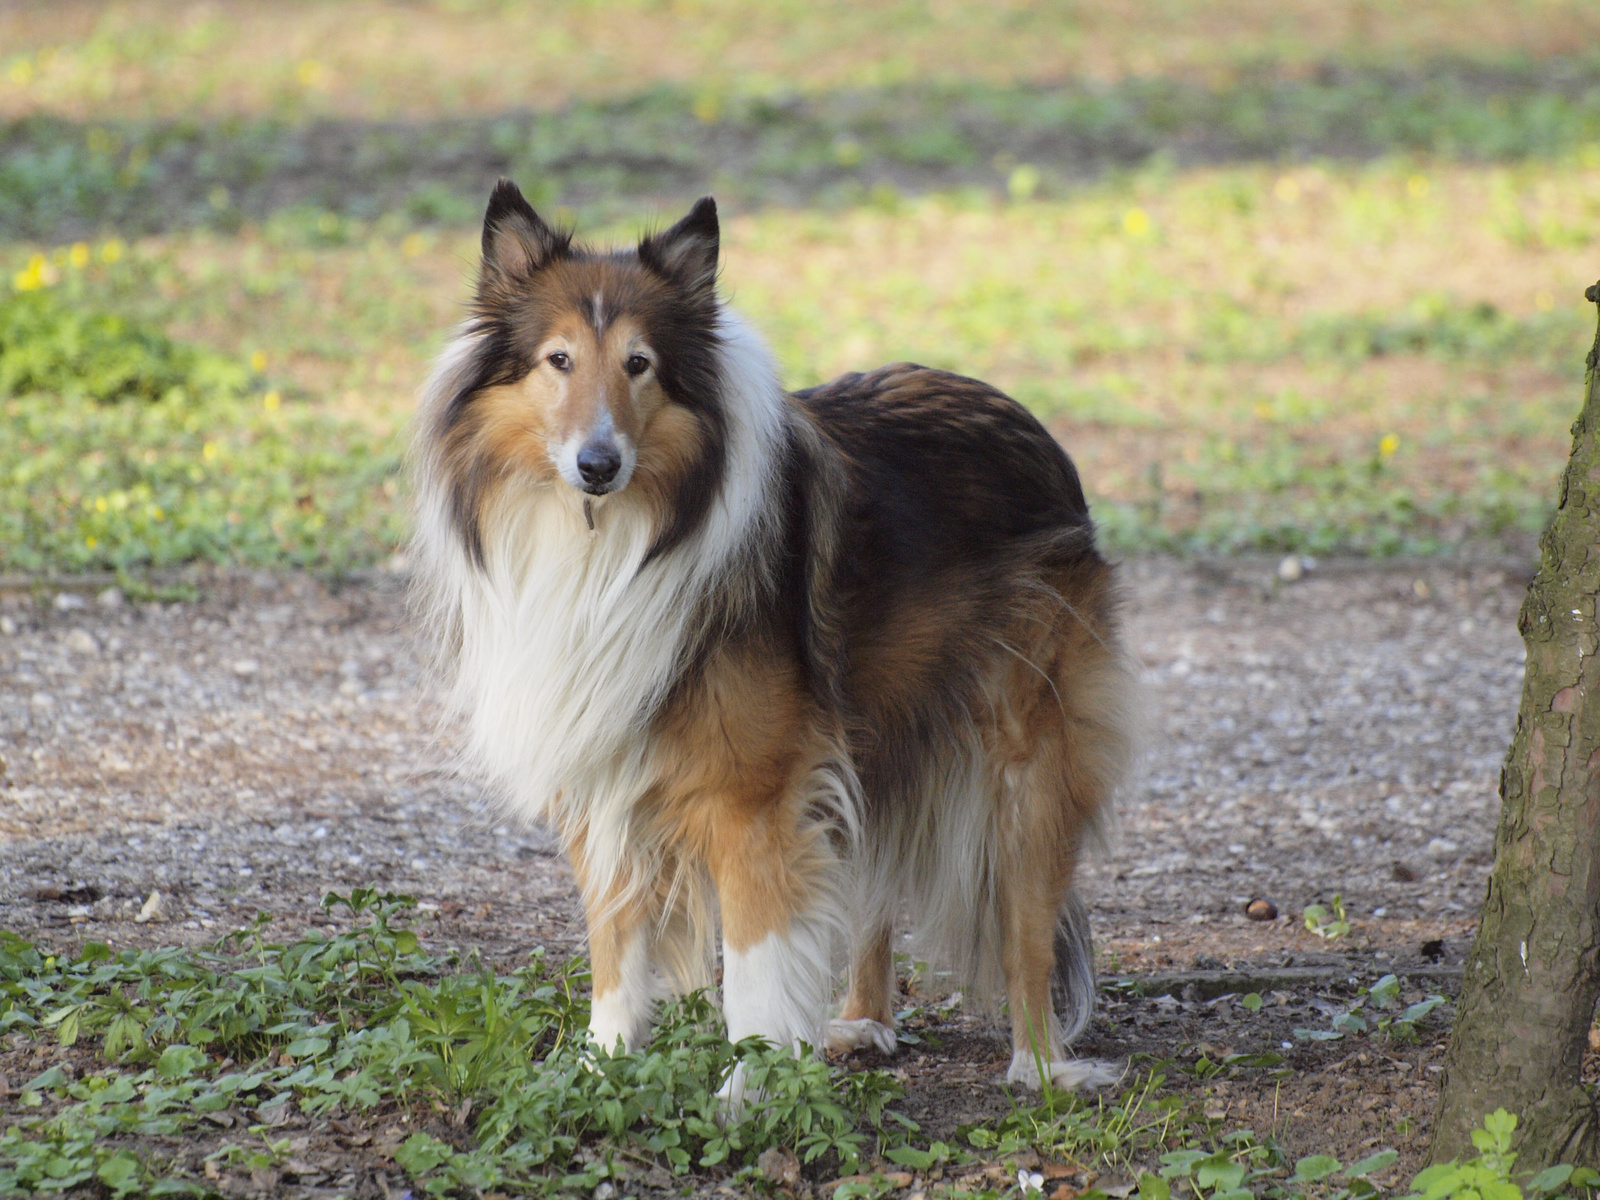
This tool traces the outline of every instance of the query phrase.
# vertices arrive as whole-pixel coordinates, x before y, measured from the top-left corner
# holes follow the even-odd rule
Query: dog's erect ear
[[[701,198],[684,218],[667,230],[644,239],[639,246],[639,257],[647,266],[692,292],[711,288],[715,281],[719,253],[720,235],[715,201],[710,196]]]
[[[506,276],[524,276],[532,274],[551,260],[565,253],[570,243],[570,234],[552,229],[541,219],[512,180],[501,177],[491,195],[485,215],[482,238],[482,252],[484,268]]]

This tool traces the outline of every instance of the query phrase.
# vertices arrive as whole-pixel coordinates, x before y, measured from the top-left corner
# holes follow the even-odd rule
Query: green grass
[[[880,193],[913,194],[965,186],[1056,196],[1088,178],[1158,158],[1179,166],[1242,160],[1364,159],[1396,153],[1470,162],[1558,158],[1600,143],[1600,61],[1582,59],[1493,65],[1450,60],[1407,71],[1343,65],[1315,78],[1287,78],[1267,67],[1238,72],[1223,83],[1143,76],[1101,86],[1068,81],[1046,87],[956,83],[793,95],[758,92],[715,96],[673,84],[618,99],[578,100],[558,109],[396,124],[261,116],[213,121],[131,122],[109,114],[86,122],[39,114],[10,125],[0,163],[0,237],[58,239],[115,231],[128,235],[199,225],[230,231],[286,207],[305,206],[361,218],[399,210],[423,222],[469,223],[480,210],[482,187],[500,173],[522,178],[536,204],[563,204],[601,218],[631,213],[644,201],[717,191],[725,205],[747,209],[774,203],[852,204]]]
[[[403,530],[396,509],[398,454],[352,421],[335,419],[268,387],[246,363],[180,342],[137,322],[72,303],[70,284],[60,290],[31,289],[0,298],[0,413],[6,432],[0,443],[0,570],[44,571],[107,568],[130,572],[200,560],[336,570],[368,562],[394,545]]]
[[[734,302],[769,336],[791,387],[901,358],[988,378],[1049,421],[1078,461],[1107,541],[1118,550],[1428,553],[1479,543],[1521,544],[1547,520],[1592,330],[1592,310],[1579,298],[1600,217],[1600,159],[1579,158],[1495,169],[1405,160],[1350,168],[1142,170],[1054,199],[998,202],[976,195],[886,200],[835,212],[775,211],[729,219],[725,229],[726,284]],[[404,539],[401,431],[427,360],[458,316],[476,246],[473,232],[420,228],[399,213],[370,220],[288,210],[232,235],[206,229],[159,238],[0,252],[13,291],[0,308],[0,399],[9,436],[0,445],[0,557],[10,570],[158,567],[196,559],[341,571],[380,559]],[[591,227],[600,240],[629,237],[637,221]]]
[[[258,116],[384,120],[491,114],[618,98],[661,86],[691,87],[708,111],[727,95],[796,94],[975,82],[999,86],[1163,76],[1224,86],[1235,73],[1270,68],[1288,79],[1313,75],[1333,62],[1379,70],[1453,59],[1492,67],[1580,53],[1600,40],[1600,18],[1587,0],[1408,0],[1279,0],[1116,0],[1068,6],[1046,0],[887,0],[869,5],[842,0],[419,0],[400,5],[373,0],[305,0],[277,5],[221,0],[198,10],[170,0],[58,0],[48,5],[10,4],[0,15],[0,114],[204,120]]]
[[[155,0],[114,7],[75,0],[46,18],[20,8],[0,16],[0,272],[30,288],[2,301],[0,381],[0,570],[140,569],[201,560],[344,570],[382,559],[406,534],[401,432],[428,361],[463,310],[484,180],[510,170],[547,210],[601,239],[628,237],[705,188],[725,202],[724,278],[734,301],[770,339],[791,387],[903,358],[989,379],[1042,416],[1077,460],[1106,539],[1117,551],[1387,553],[1525,546],[1550,511],[1593,319],[1578,295],[1600,270],[1600,60],[1588,51],[1595,10],[1566,0],[1456,5],[1173,0],[1155,5],[849,5],[680,0],[576,5],[483,3],[218,5],[198,16]]]

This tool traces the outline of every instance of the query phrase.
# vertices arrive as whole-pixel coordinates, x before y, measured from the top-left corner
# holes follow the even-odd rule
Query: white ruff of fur
[[[772,534],[770,488],[784,435],[787,405],[767,348],[743,322],[725,310],[718,325],[727,439],[724,480],[703,526],[684,543],[639,571],[657,530],[655,520],[628,492],[594,501],[595,531],[585,525],[582,495],[567,485],[509,481],[483,522],[486,569],[474,568],[447,515],[448,482],[435,458],[422,455],[418,545],[434,582],[435,624],[458,641],[452,699],[467,725],[467,757],[520,812],[584,837],[590,899],[642,884],[641,871],[657,854],[634,824],[635,806],[657,777],[646,733],[647,720],[670,687],[694,635],[698,603],[711,592],[747,582]],[[425,392],[421,417],[425,431],[447,404],[474,346],[470,327],[443,353]]]

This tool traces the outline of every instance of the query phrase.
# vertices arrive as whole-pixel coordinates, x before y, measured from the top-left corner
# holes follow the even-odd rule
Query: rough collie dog
[[[1112,568],[1099,556],[1078,475],[1065,453],[1028,412],[989,385],[904,363],[788,395],[762,342],[716,295],[719,231],[714,201],[701,199],[680,222],[624,251],[590,250],[544,222],[507,180],[487,205],[476,299],[425,388],[417,430],[418,558],[473,760],[517,809],[558,829],[583,892],[593,973],[592,1039],[606,1048],[639,1046],[659,997],[712,983],[716,917],[722,928],[722,994],[728,1036],[835,1049],[895,1049],[891,926],[908,914],[930,957],[958,970],[976,994],[1008,1002],[1014,1049],[1008,1079],[1029,1085],[1097,1082],[1101,1070],[1066,1053],[1090,1015],[1095,982],[1086,913],[1071,888],[1077,857],[1131,758],[1131,670],[1119,636]],[[849,949],[849,990],[838,1019],[829,1020],[837,947]]]

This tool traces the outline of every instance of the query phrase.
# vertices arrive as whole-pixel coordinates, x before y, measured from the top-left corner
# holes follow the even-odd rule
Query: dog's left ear
[[[716,203],[709,195],[697,201],[688,214],[671,228],[641,240],[638,250],[641,261],[648,267],[691,292],[711,289],[714,285],[718,262],[720,239]]]

